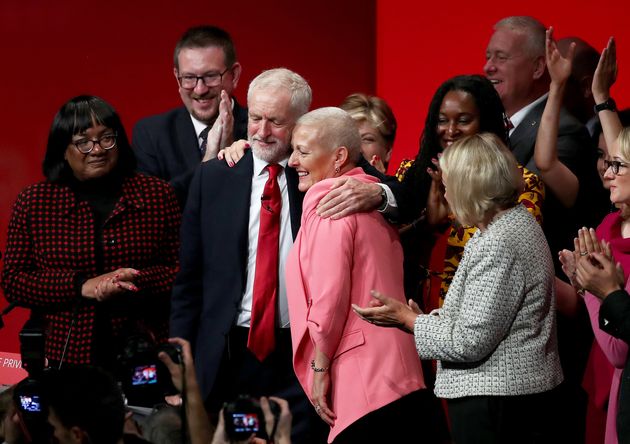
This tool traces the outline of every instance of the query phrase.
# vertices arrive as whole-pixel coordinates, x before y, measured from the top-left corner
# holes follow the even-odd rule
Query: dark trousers
[[[247,349],[248,328],[233,327],[228,336],[226,346],[215,384],[208,401],[210,411],[218,412],[223,403],[233,400],[239,395],[249,395],[256,398],[263,396],[275,396],[288,400],[293,418],[292,429],[292,443],[325,443],[330,428],[319,418],[296,378],[292,364],[292,352],[290,332],[289,328],[276,330],[276,348],[262,363]]]
[[[438,423],[435,417],[437,413],[435,404],[432,400],[430,391],[425,389],[413,392],[368,414],[356,421],[338,435],[334,442],[336,444],[372,443],[376,444],[391,443],[419,443],[434,444],[443,442],[439,432]]]
[[[530,444],[552,443],[557,442],[551,434],[555,413],[557,394],[553,391],[536,394],[515,396],[478,396],[453,399],[447,400],[448,412],[451,422],[451,434],[454,444],[501,444],[505,443]]]

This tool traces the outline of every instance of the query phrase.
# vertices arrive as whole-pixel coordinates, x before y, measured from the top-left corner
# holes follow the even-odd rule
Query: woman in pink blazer
[[[372,288],[387,288],[389,294],[403,295],[402,250],[397,233],[377,211],[355,214],[335,220],[321,218],[316,211],[319,200],[329,191],[333,177],[345,176],[361,183],[372,183],[378,180],[355,167],[361,153],[361,140],[356,126],[348,114],[337,108],[323,108],[304,115],[297,123],[292,140],[293,152],[288,164],[298,171],[300,191],[307,192],[304,201],[301,228],[287,262],[286,276],[293,346],[293,362],[296,375],[319,415],[331,426],[328,442],[405,442],[409,439],[418,439],[418,422],[427,416],[426,410],[422,411],[426,392],[421,367],[412,338],[398,328],[384,329],[364,322],[352,313],[351,304],[368,305]]]

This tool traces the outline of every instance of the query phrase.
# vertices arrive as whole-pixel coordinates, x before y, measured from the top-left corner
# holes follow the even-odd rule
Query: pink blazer
[[[286,277],[293,349],[293,364],[296,375],[307,395],[311,397],[313,374],[310,363],[314,356],[315,343],[331,360],[330,372],[331,380],[330,402],[337,417],[327,440],[331,443],[339,433],[359,418],[414,391],[425,387],[420,363],[412,336],[394,328],[377,327],[362,320],[351,310],[351,303],[366,307],[371,300],[370,289],[378,289],[386,295],[404,300],[402,262],[402,250],[397,233],[377,211],[356,214],[337,220],[323,219],[316,215],[316,205],[329,189],[332,180],[323,180],[312,187],[305,195],[301,227],[287,261]],[[361,169],[355,168],[345,175],[366,182],[376,182],[375,178],[364,174]]]

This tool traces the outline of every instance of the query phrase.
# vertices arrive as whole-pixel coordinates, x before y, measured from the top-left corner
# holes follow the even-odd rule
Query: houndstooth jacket
[[[87,202],[79,199],[69,186],[47,182],[31,185],[21,192],[14,205],[8,232],[2,285],[6,299],[44,314],[47,322],[46,358],[56,361],[61,361],[67,343],[65,362],[72,364],[92,363],[92,348],[97,306],[108,307],[113,338],[123,337],[124,323],[141,319],[158,340],[165,340],[167,336],[170,292],[178,264],[180,213],[173,188],[160,179],[136,173],[123,182],[120,198],[103,226],[101,239],[95,238],[94,214]],[[133,281],[140,291],[130,292],[102,303],[79,297],[77,282],[79,275],[89,278],[123,267],[132,267],[141,272]],[[103,270],[98,269],[96,242],[102,244]]]
[[[484,231],[478,231],[466,245],[463,258],[453,280],[442,308],[427,315],[418,316],[415,323],[415,335],[416,347],[421,358],[439,360],[435,386],[435,395],[445,398],[486,395],[495,396],[532,394],[547,391],[558,385],[563,379],[557,348],[553,265],[549,249],[541,228],[521,204],[498,216]]]

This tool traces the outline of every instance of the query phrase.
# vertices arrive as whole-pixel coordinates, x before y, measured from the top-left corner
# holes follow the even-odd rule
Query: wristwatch
[[[617,111],[617,109],[615,101],[610,97],[607,100],[601,103],[594,106],[594,110],[596,114],[604,110],[609,110],[615,112]]]
[[[385,210],[387,207],[388,200],[387,197],[387,193],[385,189],[386,188],[381,187],[381,194],[380,192],[381,199],[381,203],[377,209],[377,211],[381,212]]]

